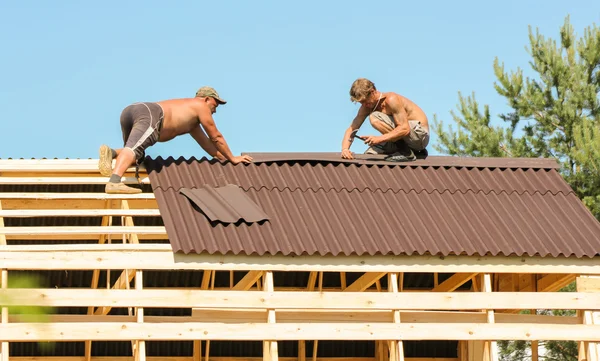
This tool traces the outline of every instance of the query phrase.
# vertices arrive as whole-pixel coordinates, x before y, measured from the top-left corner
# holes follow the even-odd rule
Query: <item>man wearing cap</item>
[[[180,135],[189,133],[207,153],[220,160],[227,160],[235,164],[242,162],[247,163],[252,161],[251,156],[233,156],[223,136],[217,128],[212,117],[219,105],[226,103],[213,88],[206,86],[199,89],[194,98],[173,99],[156,102],[140,102],[129,105],[122,112],[120,120],[124,143],[124,147],[120,149],[112,149],[106,145],[100,146],[99,169],[101,174],[111,178],[105,188],[106,193],[119,194],[141,193],[141,189],[125,185],[121,179],[127,168],[134,164],[140,164],[144,157],[146,149],[158,142],[166,142]],[[116,157],[115,169],[112,169],[112,161]]]

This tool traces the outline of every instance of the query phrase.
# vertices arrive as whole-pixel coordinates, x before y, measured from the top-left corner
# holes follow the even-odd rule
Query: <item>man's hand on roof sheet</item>
[[[354,159],[353,153],[348,149],[344,149],[343,151],[342,149],[341,157],[344,159]]]
[[[251,156],[247,155],[240,155],[242,156],[237,156],[233,157],[231,161],[233,164],[237,164],[242,162],[245,163],[250,163],[254,160],[253,159]]]

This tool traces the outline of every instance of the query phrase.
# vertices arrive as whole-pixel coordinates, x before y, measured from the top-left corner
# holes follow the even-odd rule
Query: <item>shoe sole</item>
[[[110,148],[105,145],[101,145],[99,152],[99,158],[98,167],[101,175],[109,178],[112,174],[112,153]]]

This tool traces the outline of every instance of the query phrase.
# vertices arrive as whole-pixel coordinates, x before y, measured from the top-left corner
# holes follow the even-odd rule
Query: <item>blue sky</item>
[[[0,1],[0,99],[1,119],[0,158],[97,158],[97,149],[103,142],[114,147],[123,146],[118,116],[129,103],[193,96],[200,85],[214,86],[229,103],[219,108],[214,120],[234,152],[340,152],[342,136],[359,106],[349,101],[348,88],[357,77],[368,77],[383,91],[395,91],[417,102],[432,120],[434,114],[448,123],[460,90],[464,94],[475,92],[480,103],[490,104],[493,115],[505,110],[505,101],[494,92],[493,60],[497,55],[509,69],[528,68],[528,25],[539,28],[543,34],[557,38],[559,28],[568,14],[577,33],[593,23],[600,25],[600,2],[588,0],[490,1],[258,1],[100,1]],[[187,134],[169,142],[157,144],[146,152],[152,156],[202,156],[206,154]],[[359,134],[375,134],[366,122]],[[351,150],[361,152],[367,147],[357,142]],[[430,154],[438,153],[430,145]]]

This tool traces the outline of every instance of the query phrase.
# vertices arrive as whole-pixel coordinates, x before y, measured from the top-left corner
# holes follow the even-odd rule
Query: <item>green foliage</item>
[[[465,98],[460,92],[457,111],[450,111],[457,130],[451,126],[447,127],[434,115],[433,128],[439,137],[439,144],[435,148],[442,153],[464,156],[511,157],[544,157],[557,159],[561,166],[561,174],[596,218],[600,218],[600,29],[595,25],[586,28],[582,37],[577,38],[567,16],[560,30],[558,41],[548,38],[529,28],[529,46],[527,50],[531,56],[530,66],[535,76],[526,78],[522,69],[507,72],[497,57],[492,65],[496,79],[494,87],[498,94],[505,98],[511,110],[505,114],[500,114],[500,126],[492,126],[489,107],[485,104],[481,110],[474,94]],[[546,360],[577,361],[577,346],[576,342],[542,341],[538,342]],[[530,342],[522,341],[498,342],[502,360],[531,360]],[[537,310],[538,314],[550,314],[558,316],[574,316],[574,310]],[[560,291],[571,292],[575,290],[575,283]]]
[[[492,126],[489,107],[485,105],[481,108],[473,94],[467,98],[460,94],[456,112],[450,111],[457,128],[447,127],[434,115],[433,126],[440,139],[435,149],[443,153],[465,156],[516,157],[545,157],[557,159],[561,165],[561,174],[596,217],[600,219],[600,121],[600,29],[594,25],[586,28],[582,37],[577,38],[567,16],[560,30],[560,41],[547,38],[529,27],[529,46],[527,50],[531,56],[530,66],[536,77],[525,77],[522,69],[507,72],[497,57],[493,65],[496,80],[494,87],[498,94],[505,98],[511,109],[508,113],[499,115],[501,126]]]
[[[572,341],[561,341],[552,340],[548,341],[538,341],[538,350],[545,350],[540,359],[551,361],[577,361],[578,357],[578,347],[576,342]],[[531,341],[499,341],[498,344],[501,361],[526,361],[531,360]],[[572,317],[576,315],[576,310],[536,310],[537,315],[552,315],[560,317]],[[576,288],[576,283],[574,282],[560,290],[560,292],[575,292]],[[530,314],[530,310],[526,310],[519,312],[522,314]]]

